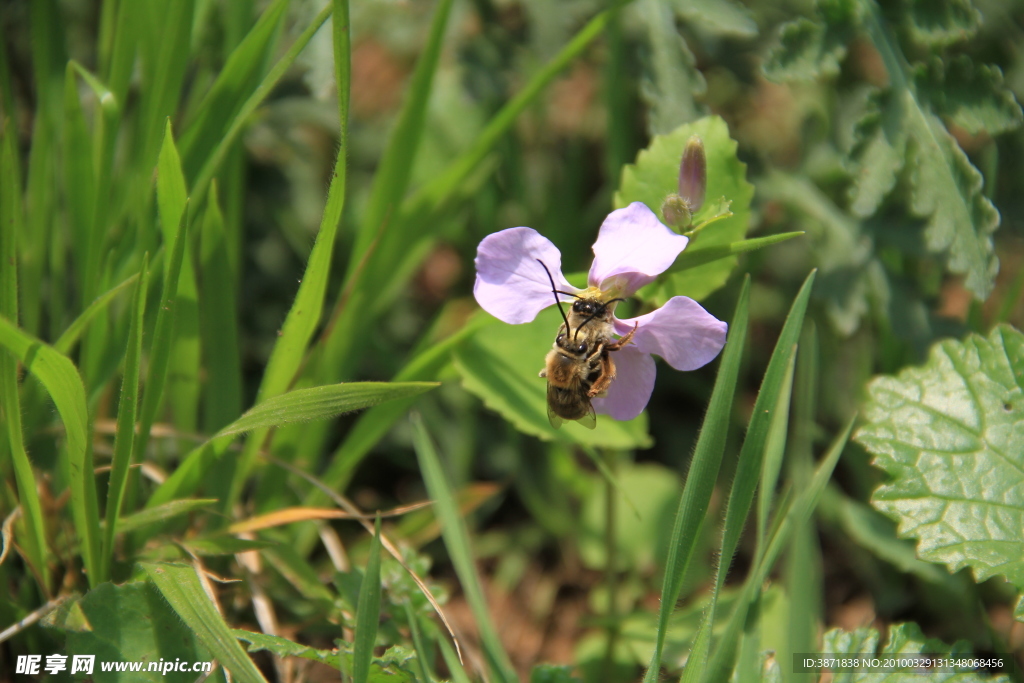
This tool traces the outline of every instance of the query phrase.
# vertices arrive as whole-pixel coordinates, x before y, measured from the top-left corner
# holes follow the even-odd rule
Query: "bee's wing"
[[[585,416],[578,419],[578,423],[589,429],[595,429],[597,422],[596,413],[593,405],[588,405],[588,412]]]
[[[560,429],[564,421],[561,417],[556,414],[552,408],[550,401],[549,400],[547,407],[547,413],[549,421],[551,425],[554,429]]]

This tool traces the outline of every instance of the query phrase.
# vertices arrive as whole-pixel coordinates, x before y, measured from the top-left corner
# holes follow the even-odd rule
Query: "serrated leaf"
[[[607,416],[598,416],[596,429],[589,430],[573,421],[566,422],[559,431],[552,428],[547,417],[546,382],[537,375],[544,368],[545,356],[550,349],[561,320],[556,309],[552,307],[540,313],[533,323],[518,325],[506,325],[498,322],[481,329],[453,352],[454,366],[461,376],[464,388],[481,399],[491,409],[497,412],[521,431],[547,441],[566,440],[585,445],[627,449],[649,447],[652,442],[648,433],[646,412],[630,422],[619,422]]]
[[[763,73],[770,80],[778,82],[797,81],[812,81],[822,78],[831,78],[839,73],[841,63],[846,54],[848,42],[851,36],[850,31],[842,27],[835,27],[818,20],[802,17],[785,24],[780,29],[779,42],[768,53],[762,66]]]
[[[998,262],[993,252],[992,234],[999,225],[1000,217],[994,206],[982,192],[983,178],[954,139],[935,116],[918,109],[914,108],[905,118],[912,142],[909,146],[911,194],[911,209],[917,216],[927,219],[925,230],[926,245],[930,251],[944,253],[949,271],[965,276],[965,286],[980,300],[985,300],[993,288]]]
[[[232,629],[232,635],[248,644],[247,651],[251,652],[268,651],[281,658],[292,656],[323,663],[335,669],[339,669],[351,675],[351,652],[337,649],[331,650],[321,650],[297,643],[280,636],[266,634],[237,629]]]
[[[963,342],[948,340],[934,346],[925,365],[904,370],[896,377],[882,376],[871,381],[863,414],[866,422],[854,438],[874,455],[873,463],[891,475],[893,481],[878,488],[873,495],[873,506],[897,520],[899,536],[918,538],[917,554],[925,560],[944,563],[953,571],[969,565],[979,580],[1002,574],[1021,590],[1024,586],[1024,481],[1024,383],[1024,335],[1010,327],[1000,325],[986,338],[973,334]]]
[[[905,22],[910,36],[913,41],[930,48],[940,48],[969,39],[977,32],[982,20],[980,12],[973,7],[970,0],[907,0],[906,5]]]
[[[666,196],[677,191],[680,158],[687,141],[693,135],[701,136],[705,148],[707,168],[707,188],[705,205],[693,217],[694,225],[713,216],[721,197],[731,201],[732,216],[715,221],[692,238],[687,249],[700,249],[739,241],[744,238],[749,225],[750,204],[754,188],[746,179],[746,165],[736,157],[737,143],[730,138],[727,124],[720,116],[710,116],[682,126],[669,134],[655,137],[647,148],[639,153],[635,164],[626,166],[623,170],[621,183],[614,197],[614,208],[621,208],[635,201],[641,201],[661,216],[661,206]],[[737,264],[734,256],[680,272],[673,273],[641,291],[640,297],[660,305],[675,295],[684,295],[700,301],[723,285]]]
[[[90,678],[98,683],[112,681],[194,681],[202,674],[191,671],[147,671],[148,663],[180,661],[207,663],[212,659],[188,627],[170,607],[150,582],[136,582],[122,585],[103,583],[78,600],[69,601],[61,606],[46,625],[67,631],[66,652],[70,654],[95,654],[97,662],[142,662],[142,670],[137,672],[104,671],[97,663]]]
[[[670,7],[657,0],[644,0],[635,6],[635,13],[645,29],[646,46],[643,77],[641,83],[640,94],[648,106],[648,131],[653,135],[669,133],[682,122],[694,119],[703,112],[693,98],[706,92],[706,85],[703,76],[696,68],[696,59],[677,29]]]
[[[856,125],[854,147],[851,154],[856,167],[848,193],[851,213],[862,218],[873,215],[895,185],[903,167],[908,139],[903,120],[903,110],[893,102],[896,96],[887,91],[871,99],[866,113]]]
[[[968,642],[959,641],[951,646],[937,639],[926,638],[917,623],[904,623],[890,627],[887,643],[879,650],[879,634],[877,630],[865,627],[848,632],[841,629],[833,629],[824,634],[822,652],[831,655],[855,657],[859,656],[884,659],[891,657],[899,658],[925,654],[938,655],[953,658],[969,658],[973,655]],[[931,669],[926,674],[910,669],[892,672],[888,670],[884,673],[876,668],[868,671],[848,672],[835,672],[832,677],[833,683],[919,683],[924,675],[929,682],[955,681],[959,683],[1009,682],[1009,676],[984,677],[972,667],[950,669]]]
[[[1002,71],[995,65],[975,65],[968,56],[962,55],[946,63],[936,57],[914,68],[913,77],[918,95],[929,104],[936,114],[951,121],[973,135],[983,131],[991,135],[996,135],[1018,128],[1024,118],[1021,107],[1010,90],[1004,85]]]

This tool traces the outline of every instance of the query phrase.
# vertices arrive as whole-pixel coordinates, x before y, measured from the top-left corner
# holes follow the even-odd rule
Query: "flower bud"
[[[696,213],[701,207],[704,201],[707,183],[706,178],[706,158],[703,143],[699,136],[693,135],[689,139],[683,152],[680,168],[678,188],[680,197],[686,202],[688,210],[692,213]]]
[[[680,230],[688,229],[691,223],[692,218],[692,214],[686,200],[676,194],[671,194],[666,197],[661,207],[661,213],[666,223],[673,228]]]

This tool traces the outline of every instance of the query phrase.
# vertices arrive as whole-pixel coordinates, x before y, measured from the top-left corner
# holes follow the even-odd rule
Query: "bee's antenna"
[[[558,298],[559,293],[567,293],[557,290],[552,276],[546,265],[540,259],[536,259],[544,269],[552,286],[552,291],[555,297],[556,303],[565,323],[567,332],[570,330],[568,319],[561,306],[561,302]]]

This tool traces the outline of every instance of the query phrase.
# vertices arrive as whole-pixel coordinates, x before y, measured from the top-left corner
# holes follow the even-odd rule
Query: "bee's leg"
[[[541,378],[546,378],[547,376],[547,368],[543,368],[539,373],[538,376]]]
[[[638,323],[635,323],[634,328],[628,332],[625,336],[614,342],[609,342],[605,347],[610,351],[615,351],[620,349],[624,346],[630,344],[633,337],[637,330]]]
[[[616,375],[615,366],[610,354],[605,353],[601,359],[601,371],[599,375],[588,390],[587,395],[590,399],[606,393]]]

